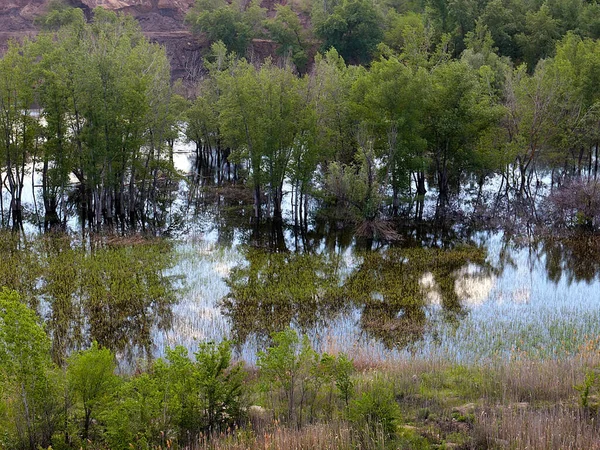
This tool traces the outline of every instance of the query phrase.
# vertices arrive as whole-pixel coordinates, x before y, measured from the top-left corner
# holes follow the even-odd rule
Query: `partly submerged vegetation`
[[[0,233],[0,448],[561,448],[598,448],[599,283],[598,121],[596,68],[599,54],[592,4],[501,5],[495,1],[466,10],[443,2],[425,7],[352,1],[314,5],[298,14],[298,5],[281,6],[267,19],[261,7],[200,1],[188,18],[191,26],[214,42],[186,97],[180,84],[171,85],[165,50],[148,43],[133,20],[97,9],[88,24],[80,10],[56,5],[40,22],[45,30],[33,40],[12,44],[0,62],[0,222],[8,231]],[[257,61],[243,58],[249,41],[265,30],[277,44],[278,57]],[[509,30],[497,17],[524,16]],[[566,10],[576,10],[583,26],[575,29]]]

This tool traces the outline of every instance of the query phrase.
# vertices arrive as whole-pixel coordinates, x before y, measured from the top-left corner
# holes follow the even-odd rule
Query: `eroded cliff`
[[[82,9],[88,17],[93,9],[98,7],[133,15],[139,22],[142,29],[149,39],[165,46],[172,64],[173,77],[186,79],[194,76],[199,60],[199,50],[202,45],[188,31],[183,22],[185,15],[194,3],[194,0],[67,0],[71,5]],[[19,39],[36,34],[35,18],[46,11],[51,0],[2,0],[0,4],[0,52],[5,48],[10,39]]]

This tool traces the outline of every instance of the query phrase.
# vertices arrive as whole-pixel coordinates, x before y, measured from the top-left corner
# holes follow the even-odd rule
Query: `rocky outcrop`
[[[82,9],[86,15],[90,18],[92,10],[98,7],[133,15],[139,22],[143,31],[151,41],[164,45],[171,60],[173,77],[187,79],[192,78],[198,70],[197,66],[201,60],[199,52],[203,44],[189,33],[183,22],[185,15],[194,4],[194,0],[67,0],[68,4]],[[0,52],[5,49],[9,40],[22,38],[35,35],[36,29],[34,22],[35,18],[46,11],[50,0],[0,0]]]

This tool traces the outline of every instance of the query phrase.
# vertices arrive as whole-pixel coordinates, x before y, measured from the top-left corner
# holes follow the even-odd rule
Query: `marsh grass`
[[[386,386],[400,412],[393,437],[386,434],[382,428],[373,428],[348,421],[349,416],[342,412],[335,419],[325,420],[298,428],[273,420],[250,423],[228,435],[214,436],[198,444],[194,449],[388,449],[392,448],[413,449],[457,448],[470,449],[600,449],[600,430],[598,424],[600,417],[594,409],[582,406],[580,394],[576,387],[584,381],[587,371],[600,365],[600,352],[584,347],[577,355],[560,360],[527,359],[524,355],[507,360],[491,360],[486,363],[462,364],[440,358],[427,359],[413,358],[363,366],[354,374],[354,398],[360,398],[365,392],[373,392],[373,385]]]
[[[558,450],[581,449],[600,449],[600,431],[597,421],[589,417],[583,410],[562,405],[554,406],[531,410],[522,408],[506,408],[484,409],[477,414],[474,431],[474,443],[480,448],[508,448],[517,450],[534,449],[553,449]]]

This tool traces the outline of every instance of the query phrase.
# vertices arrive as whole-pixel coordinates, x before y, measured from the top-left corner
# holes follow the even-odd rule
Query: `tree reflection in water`
[[[445,320],[458,321],[465,313],[455,286],[458,278],[465,273],[461,269],[473,264],[485,272],[490,272],[491,268],[486,262],[486,250],[477,247],[465,246],[447,250],[418,248],[385,250],[360,254],[361,263],[347,268],[336,254],[276,253],[247,248],[245,252],[246,261],[233,269],[227,282],[231,292],[222,300],[223,313],[231,320],[234,337],[240,345],[253,335],[264,340],[271,332],[281,330],[292,324],[305,331],[330,322],[340,315],[354,309],[360,311],[359,326],[366,334],[380,341],[389,348],[404,348],[422,339],[427,327],[432,290],[439,298]],[[423,280],[429,276],[434,281],[428,285]]]

